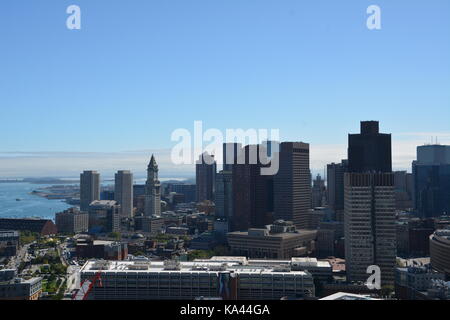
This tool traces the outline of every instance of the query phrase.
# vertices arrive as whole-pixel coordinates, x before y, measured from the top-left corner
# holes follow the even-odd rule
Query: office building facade
[[[364,281],[368,280],[367,267],[375,265],[381,268],[381,285],[394,285],[394,270],[396,263],[396,230],[394,177],[392,173],[391,144],[391,134],[379,134],[379,124],[375,121],[361,122],[361,134],[349,134],[348,162],[350,167],[344,178],[344,226],[347,281]]]
[[[310,273],[303,271],[295,271],[288,267],[282,268],[271,266],[248,266],[238,262],[230,261],[226,263],[213,261],[180,262],[168,260],[163,262],[155,261],[116,261],[112,262],[88,261],[82,268],[80,272],[81,281],[90,280],[99,272],[102,280],[102,286],[94,286],[89,295],[89,299],[94,300],[193,300],[201,297],[210,298],[219,298],[225,300],[278,300],[284,297],[299,298],[313,297],[315,293],[313,278]]]
[[[87,211],[91,202],[96,200],[100,200],[100,174],[95,171],[85,171],[80,174],[80,211]]]
[[[97,200],[92,202],[88,209],[89,217],[89,233],[95,234],[100,233],[120,232],[120,207],[115,201]]]
[[[288,221],[292,221],[297,227],[302,229],[307,228],[308,222],[308,211],[311,205],[311,196],[309,144],[298,142],[282,142],[279,147],[279,168],[278,172],[274,177],[273,183],[274,201],[274,220],[282,219]]]
[[[121,218],[131,218],[133,215],[133,174],[129,171],[125,171],[121,170],[123,171],[118,171],[115,175],[115,182],[114,199],[121,207]]]
[[[215,183],[217,168],[216,170],[217,165],[213,155],[210,155],[206,152],[199,156],[200,157],[196,164],[196,188],[197,202],[210,201],[214,201]]]
[[[328,205],[335,214],[336,220],[339,216],[339,214],[344,208],[344,174],[348,169],[348,160],[342,160],[341,163],[332,163],[327,165],[327,197]]]
[[[436,217],[450,213],[450,146],[438,145],[427,145],[417,147],[417,160],[413,162],[412,166],[414,186],[414,207],[420,217],[425,218]]]
[[[77,208],[71,208],[64,211],[55,214],[55,221],[58,233],[73,234],[87,232],[89,228],[89,216],[88,212],[79,211]]]

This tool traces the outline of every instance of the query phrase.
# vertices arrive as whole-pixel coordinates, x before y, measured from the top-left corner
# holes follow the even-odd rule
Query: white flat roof
[[[373,298],[368,295],[362,295],[347,293],[341,292],[339,292],[334,294],[320,299],[321,300],[381,300],[379,299]]]
[[[142,266],[142,261],[138,264],[133,261],[109,261],[108,268],[100,271],[107,274],[110,273],[124,272],[129,273],[156,273],[154,272],[181,273],[206,272],[211,273],[224,272],[216,269],[224,265],[223,263],[215,262],[180,262],[180,270],[165,270],[163,261],[152,261],[148,263],[148,269],[141,270],[132,269],[132,266]],[[237,263],[232,262],[226,264],[225,272],[227,271],[231,271],[235,273],[248,274],[273,274],[296,275],[305,276],[310,274],[303,271],[275,272],[273,268],[269,267],[251,266],[253,267],[242,266]],[[84,273],[95,273],[101,270],[93,269],[94,265],[97,261],[92,260],[88,260],[79,272]]]

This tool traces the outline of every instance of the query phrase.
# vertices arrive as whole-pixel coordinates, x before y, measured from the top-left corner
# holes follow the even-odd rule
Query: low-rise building
[[[315,292],[312,274],[304,271],[280,270],[273,267],[244,266],[237,262],[230,261],[223,263],[214,261],[188,262],[168,261],[118,261],[110,262],[88,261],[82,268],[80,272],[81,280],[92,280],[99,272],[103,286],[94,286],[89,295],[89,299],[98,300],[136,299],[143,300],[191,300],[201,297],[220,297],[227,300],[277,300],[285,297],[302,298],[313,297]]]
[[[164,228],[164,218],[160,217],[152,216],[138,216],[140,217],[135,217],[135,231],[141,231],[147,233],[151,235],[156,235],[162,232]]]
[[[234,255],[245,256],[251,258],[278,259],[289,259],[292,257],[307,256],[313,251],[317,232],[316,230],[296,230],[294,225],[290,222],[278,221],[261,229],[250,229],[246,232],[231,232],[227,234],[228,243]]]
[[[409,266],[411,267],[400,268],[396,268],[395,277],[395,292],[398,299],[407,300],[420,300],[427,299],[427,290],[431,289],[435,280],[444,280],[446,275],[434,271],[428,266]]]
[[[441,273],[445,274],[447,279],[450,279],[450,229],[445,229],[443,230],[439,230],[434,233],[429,237],[430,243],[430,251],[431,265],[433,269]]]
[[[89,228],[89,214],[86,212],[80,211],[76,208],[71,208],[64,211],[55,214],[55,220],[58,233],[74,234],[87,232]]]
[[[16,231],[0,231],[0,257],[11,257],[16,255],[19,244],[19,233]]]
[[[34,219],[30,218],[26,219],[1,218],[0,218],[0,230],[8,230],[27,231],[39,233],[42,235],[53,235],[57,234],[57,229],[55,225],[52,220],[44,219]]]
[[[0,270],[0,300],[38,300],[42,292],[42,278],[36,277],[29,279],[25,280],[21,278],[17,278],[17,270],[9,269]]]
[[[185,227],[168,227],[166,230],[166,234],[175,235],[187,235],[189,232],[189,228]]]
[[[97,200],[92,202],[89,206],[89,233],[101,233],[120,232],[120,207],[116,201],[108,200]]]
[[[98,259],[115,260],[123,260],[127,258],[128,254],[128,250],[127,243],[118,242],[114,241],[107,241],[87,239],[78,239],[76,247],[76,254],[79,259],[89,259],[94,258]]]

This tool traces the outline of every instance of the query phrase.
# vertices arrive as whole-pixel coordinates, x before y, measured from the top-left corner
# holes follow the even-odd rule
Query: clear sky
[[[320,170],[325,163],[345,158],[348,133],[359,132],[359,120],[380,120],[382,132],[393,133],[394,168],[407,168],[415,156],[415,145],[431,141],[431,136],[438,136],[442,143],[450,143],[450,0],[128,0],[47,0],[43,1],[1,0],[0,8],[0,177],[32,175],[73,175],[81,169],[95,169],[107,172],[125,168],[144,171],[151,150],[160,150],[161,167],[169,176],[174,169],[162,155],[176,143],[170,141],[171,132],[179,127],[193,130],[193,121],[202,120],[205,128],[279,129],[282,140],[311,142],[311,168]],[[367,7],[374,4],[381,7],[382,30],[371,30],[366,27]],[[81,7],[81,30],[68,30],[66,8],[73,3]]]

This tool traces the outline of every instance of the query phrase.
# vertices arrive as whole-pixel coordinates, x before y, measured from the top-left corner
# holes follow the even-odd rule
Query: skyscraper
[[[391,135],[379,133],[379,121],[363,121],[361,124],[361,134],[349,134],[348,157],[349,172],[392,172],[391,139]]]
[[[238,143],[224,143],[223,146],[223,171],[232,171],[232,168],[233,164],[237,164],[238,160],[236,159],[242,158],[242,144]]]
[[[344,174],[348,169],[348,160],[342,160],[340,164],[332,163],[327,165],[327,182],[328,204],[329,208],[334,212],[338,221],[341,221],[340,217],[344,209]]]
[[[100,200],[100,174],[95,171],[85,171],[80,174],[80,211],[88,211],[90,203],[96,200]]]
[[[265,175],[261,175],[261,168],[268,166],[267,149],[261,145],[247,145],[241,152],[243,161],[232,165],[233,205],[233,216],[230,222],[230,231],[242,231],[251,228],[263,227],[266,224],[270,224],[273,210],[273,193],[271,188],[272,176]]]
[[[133,215],[133,174],[129,171],[118,171],[115,175],[115,189],[114,196],[116,201],[121,207],[121,218],[131,218]]]
[[[426,218],[436,217],[450,213],[450,146],[440,145],[426,145],[417,147],[417,161],[414,161],[412,166],[413,172],[414,198],[414,207],[421,217]]]
[[[387,134],[380,134],[378,122],[361,122],[361,134],[349,135],[349,146],[348,150],[349,164],[349,172],[345,173],[344,210],[345,250],[346,259],[347,281],[366,281],[369,276],[366,272],[368,267],[374,265],[379,266],[381,270],[381,285],[394,284],[394,270],[396,262],[396,234],[395,211],[394,176],[391,171],[391,136]]]
[[[160,196],[161,188],[160,182],[158,179],[158,170],[159,172],[158,166],[154,157],[154,155],[152,155],[150,162],[147,169],[147,179],[145,187],[145,216],[161,216],[161,194]]]
[[[214,201],[214,196],[216,169],[216,161],[214,161],[214,156],[209,154],[206,152],[199,156],[200,157],[196,164],[196,188],[197,202],[202,202],[206,200]]]
[[[326,191],[325,182],[320,175],[319,173],[314,181],[313,179],[312,196],[312,208],[321,207],[325,204],[326,200]]]
[[[347,280],[352,281],[366,281],[369,276],[366,272],[368,266],[377,265],[381,270],[381,285],[393,284],[396,261],[396,230],[394,184],[394,179],[392,173],[346,173],[345,178],[345,198],[344,221],[345,248]]]
[[[274,186],[274,218],[293,222],[297,228],[304,229],[308,227],[308,211],[311,205],[311,196],[309,144],[298,142],[282,142],[279,147],[279,168],[278,172],[274,177],[273,188]]]
[[[215,206],[215,214],[216,218],[224,218],[228,220],[232,218],[233,212],[233,199],[232,172],[228,171],[220,171],[216,176],[216,183]]]

